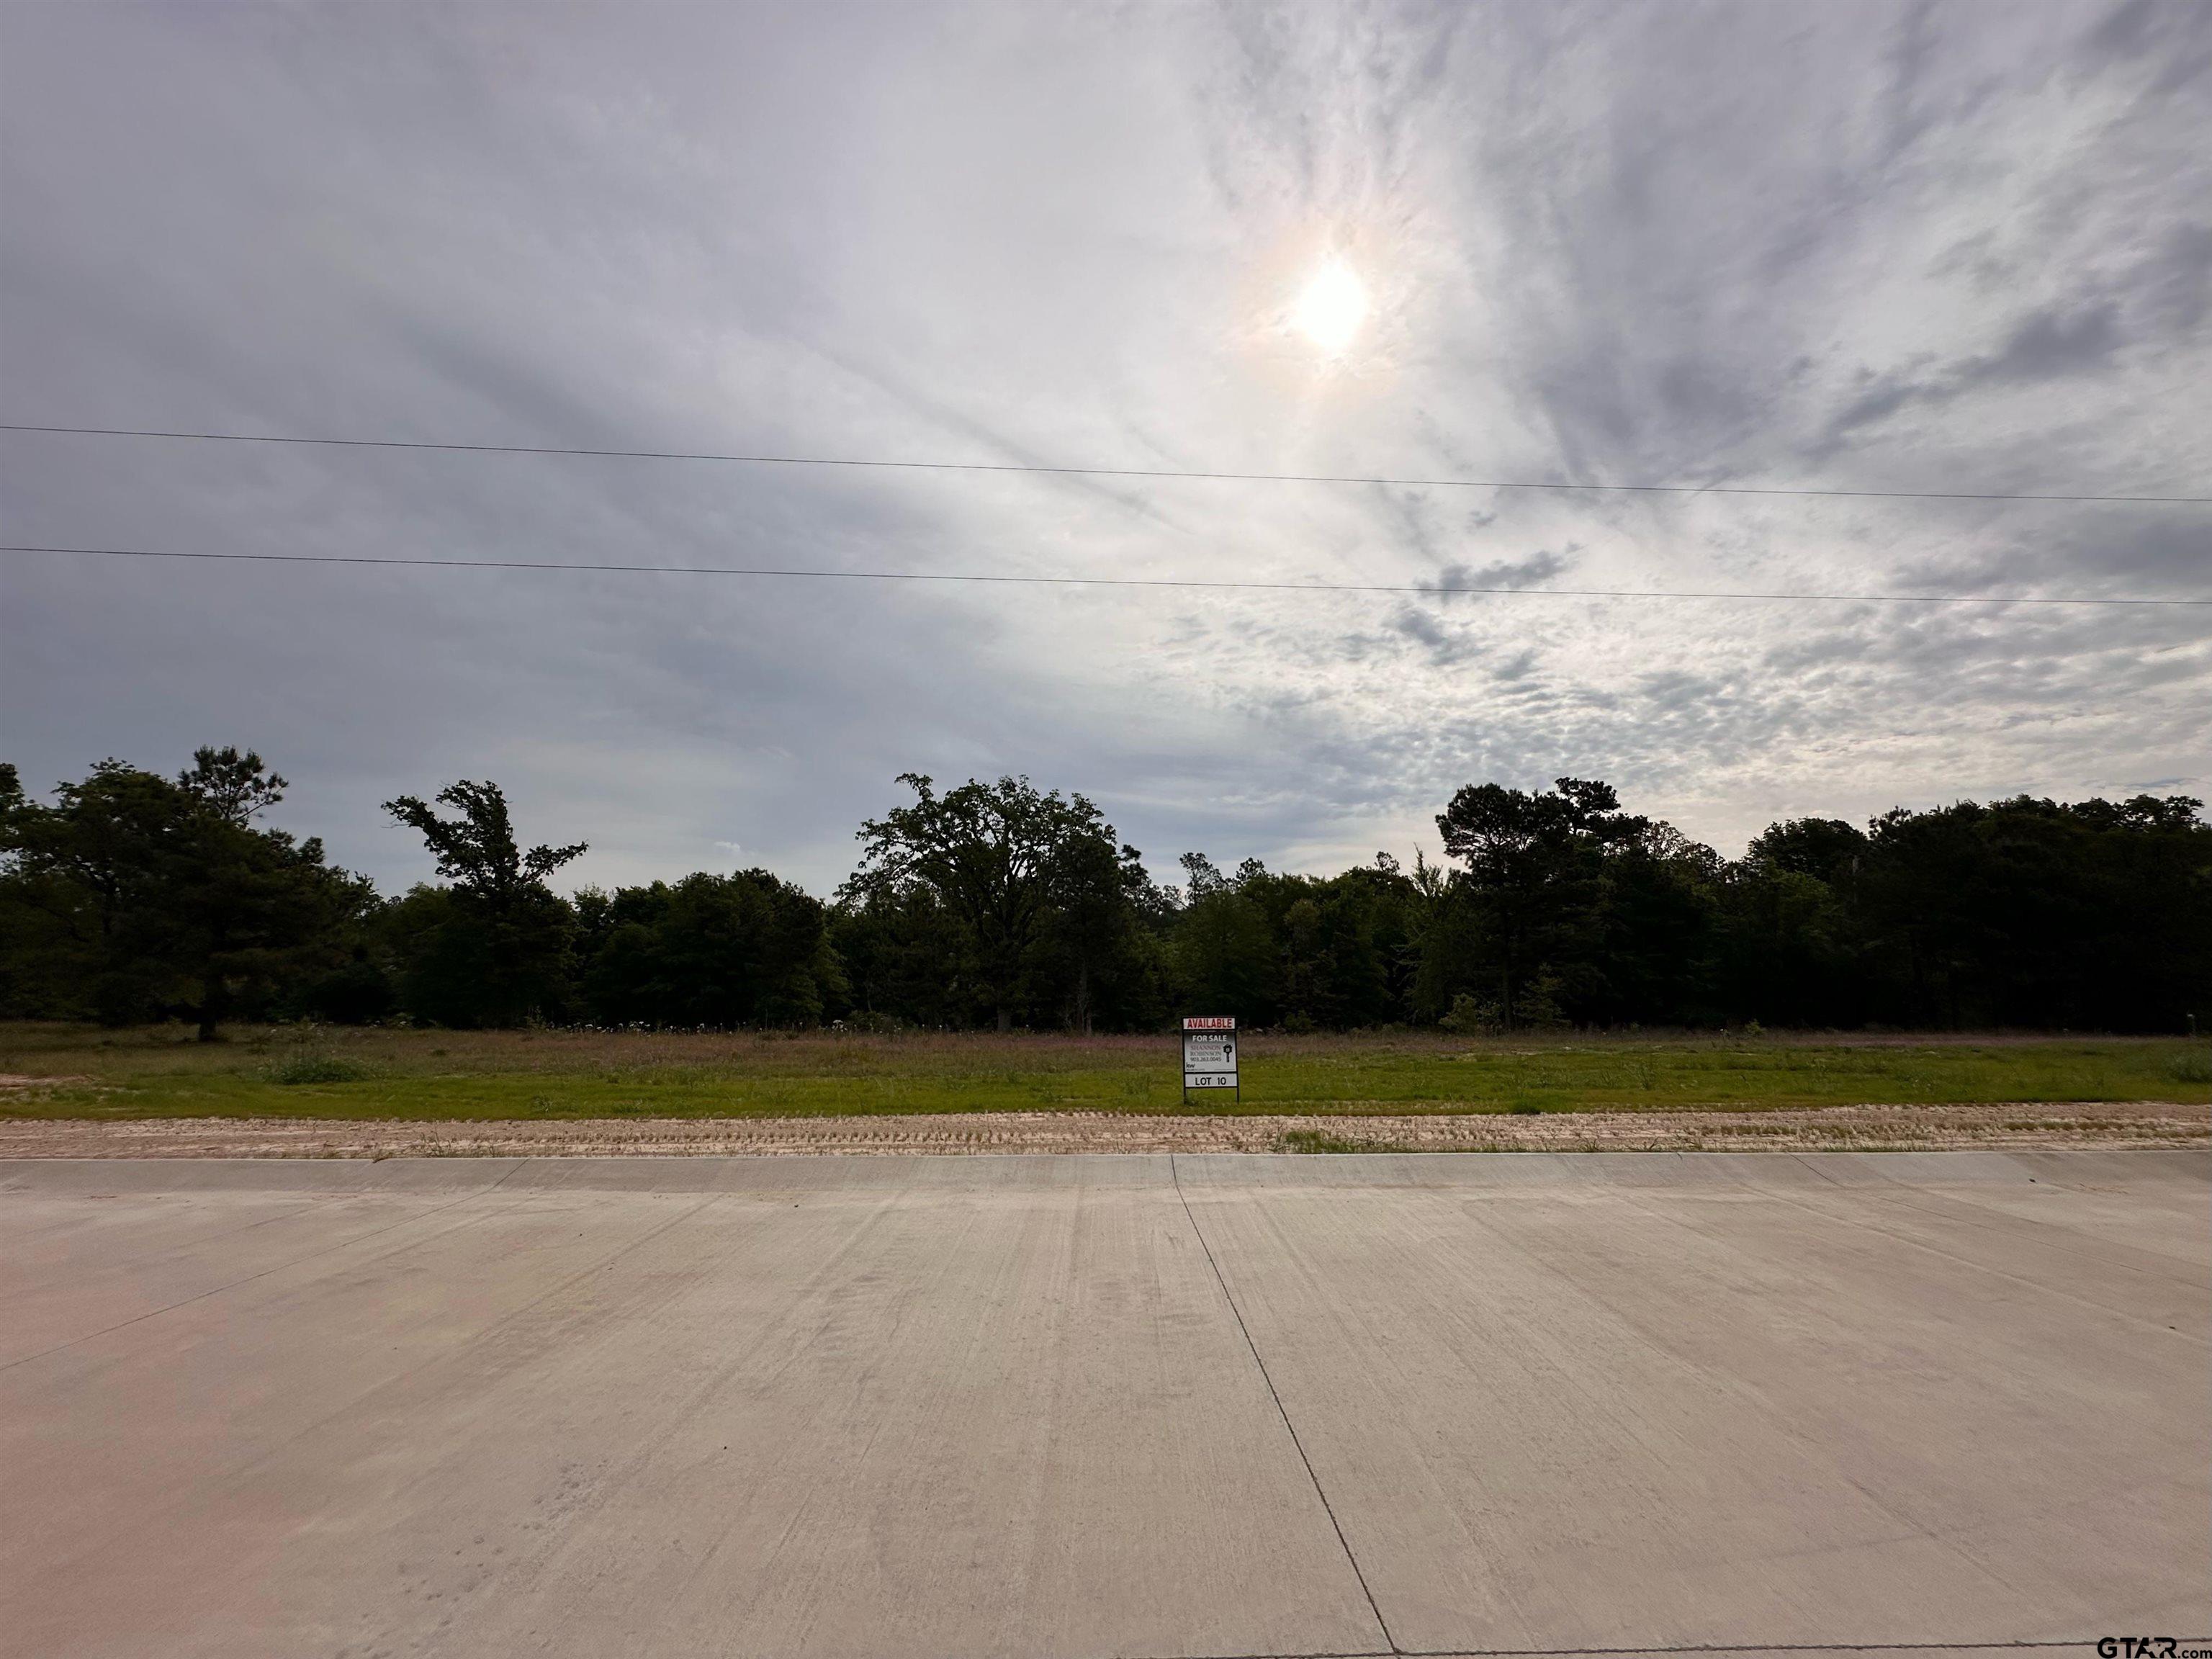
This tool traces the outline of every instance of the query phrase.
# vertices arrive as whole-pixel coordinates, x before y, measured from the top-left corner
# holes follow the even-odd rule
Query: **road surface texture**
[[[1008,1656],[1032,1659],[2084,1644],[2101,1635],[2212,1632],[2212,1156],[2134,1151],[1852,1154],[21,1161],[0,1164],[0,1644],[9,1655]]]

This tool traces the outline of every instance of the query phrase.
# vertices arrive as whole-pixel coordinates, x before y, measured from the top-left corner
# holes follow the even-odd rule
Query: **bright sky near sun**
[[[1340,259],[1333,258],[1315,275],[1301,294],[1295,307],[1296,325],[1330,356],[1340,354],[1351,344],[1369,314],[1368,292],[1356,274]]]

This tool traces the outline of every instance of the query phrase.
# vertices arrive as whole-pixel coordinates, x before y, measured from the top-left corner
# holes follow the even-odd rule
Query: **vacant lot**
[[[1473,1040],[1434,1034],[1247,1037],[1242,1101],[1182,1100],[1172,1038],[937,1034],[903,1036],[239,1029],[221,1044],[198,1045],[179,1027],[116,1032],[54,1024],[0,1025],[0,1115],[22,1118],[258,1117],[463,1121],[1081,1111],[1122,1114],[1346,1115],[1772,1109],[1842,1106],[2212,1101],[2212,1045],[2175,1039],[1721,1036],[1648,1037],[1566,1036]]]

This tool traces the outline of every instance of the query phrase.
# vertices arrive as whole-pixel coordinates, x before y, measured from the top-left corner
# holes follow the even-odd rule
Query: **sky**
[[[0,417],[15,423],[489,444],[1224,472],[2015,494],[2212,495],[2212,6],[2130,4],[1336,7],[10,5],[0,9]],[[1164,877],[1184,850],[1314,872],[1437,844],[1432,817],[1462,784],[1593,777],[1731,855],[1771,820],[2010,795],[2212,793],[2212,608],[1547,598],[1541,589],[2118,597],[2212,595],[2212,508],[2203,505],[1695,494],[1082,477],[250,445],[0,433],[0,539],[16,546],[1507,588],[1492,596],[1024,586],[0,555],[0,750],[39,791],[107,756],[172,772],[202,743],[257,748],[292,782],[276,819],[392,890],[431,875],[428,855],[378,805],[466,777],[502,784],[526,840],[591,844],[566,877],[605,885],[763,864],[826,895],[854,865],[855,826],[905,798],[898,774],[1028,777],[1090,796]],[[1317,340],[1303,301],[1318,278],[1364,296],[1356,326]]]

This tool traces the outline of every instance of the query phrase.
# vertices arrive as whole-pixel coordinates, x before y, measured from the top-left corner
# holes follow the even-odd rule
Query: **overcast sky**
[[[802,7],[13,5],[0,10],[0,411],[7,422],[516,444],[1249,471],[2094,494],[2212,493],[2212,6]],[[389,887],[428,876],[428,860],[376,804],[467,776],[504,784],[529,839],[592,843],[574,878],[607,884],[763,863],[825,893],[850,867],[855,823],[902,798],[894,776],[1018,774],[1091,795],[1161,873],[1186,849],[1310,871],[1436,843],[1431,817],[1461,783],[1594,775],[1731,854],[1771,819],[2016,793],[2212,793],[2212,611],[1231,593],[201,563],[6,554],[0,738],[35,790],[110,754],[168,772],[202,742],[256,746],[294,781],[279,817]],[[4,434],[0,519],[6,542],[177,550],[1589,588],[2110,595],[2212,593],[2212,508],[1048,477],[240,446]],[[1299,328],[1299,295],[1334,264],[1364,288],[1369,313],[1335,353]]]

